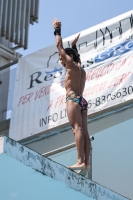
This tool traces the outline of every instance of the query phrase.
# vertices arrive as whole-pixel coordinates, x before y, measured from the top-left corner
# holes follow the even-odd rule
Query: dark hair
[[[73,59],[77,64],[80,60],[80,56],[74,49],[70,48],[66,48],[64,49],[66,53],[66,54],[70,56],[72,53],[73,57]]]

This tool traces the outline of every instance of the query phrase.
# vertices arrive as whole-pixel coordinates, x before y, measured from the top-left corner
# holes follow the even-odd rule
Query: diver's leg
[[[90,144],[90,139],[87,127],[87,110],[84,110],[80,113],[82,113],[82,124],[84,136],[84,143],[85,141],[84,145],[85,157],[85,162],[86,168],[83,170],[79,170],[78,173],[84,176],[86,176],[90,168],[90,148],[91,142]]]
[[[90,161],[89,163],[90,159],[89,160],[90,156],[90,148],[91,142],[90,144],[90,139],[87,126],[87,110],[84,110],[81,112],[82,116],[82,124],[84,136],[84,140],[85,144],[84,143],[85,151],[85,160],[86,168],[89,168],[90,166]]]
[[[67,115],[70,123],[73,129],[74,137],[75,135],[76,146],[77,150],[78,160],[76,164],[68,168],[70,168],[76,170],[80,169],[84,169],[85,168],[84,153],[84,136],[82,126],[82,121],[81,108],[79,104],[71,100],[70,100],[68,101],[67,102],[67,107],[66,105],[67,111]]]

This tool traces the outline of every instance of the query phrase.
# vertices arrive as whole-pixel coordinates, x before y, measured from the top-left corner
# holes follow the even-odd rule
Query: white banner
[[[81,56],[82,66],[86,72],[86,83],[83,97],[88,101],[88,115],[90,114],[127,101],[133,98],[133,11],[130,12],[126,13],[89,29],[82,31],[77,46]],[[10,128],[10,137],[16,140],[20,140],[42,132],[68,122],[68,119],[66,113],[66,100],[64,84],[65,84],[65,70],[59,63],[58,53],[55,45],[51,46],[39,51],[20,59],[19,61],[16,78],[13,106]],[[69,45],[75,36],[75,35],[63,40],[64,48],[69,47]]]

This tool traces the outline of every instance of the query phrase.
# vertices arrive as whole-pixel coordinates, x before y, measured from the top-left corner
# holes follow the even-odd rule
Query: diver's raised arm
[[[58,49],[59,53],[63,60],[67,62],[68,61],[70,60],[69,56],[67,55],[63,47],[63,44],[61,34],[61,23],[56,17],[53,21],[53,25],[54,29],[55,29],[54,34],[56,38],[56,45]]]

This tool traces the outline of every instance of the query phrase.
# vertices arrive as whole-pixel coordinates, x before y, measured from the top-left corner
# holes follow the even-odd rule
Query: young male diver
[[[89,170],[90,168],[89,158],[90,154],[90,139],[87,128],[87,108],[88,104],[87,102],[83,97],[83,93],[85,85],[86,79],[86,75],[85,71],[81,66],[80,56],[77,51],[76,44],[80,35],[80,34],[75,38],[71,44],[73,48],[65,48],[64,50],[61,35],[61,23],[56,17],[53,21],[53,25],[54,29],[55,29],[54,34],[56,38],[56,44],[59,52],[59,56],[60,62],[66,69],[65,85],[66,93],[66,107],[68,119],[72,127],[72,131],[73,131],[75,137],[77,153],[78,157],[77,163],[67,168],[74,170],[79,170],[78,173],[83,175],[85,176]]]

